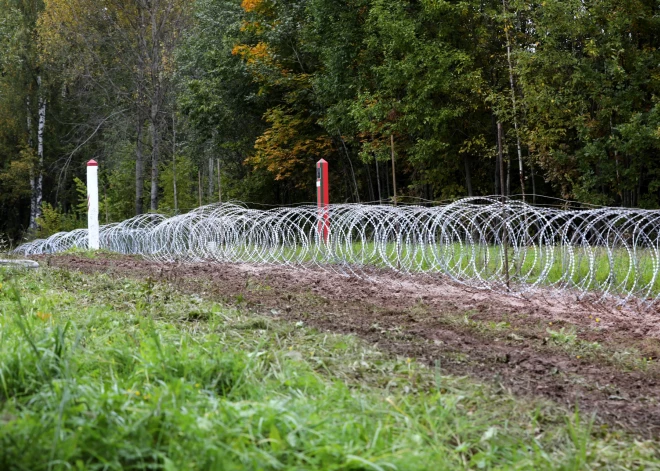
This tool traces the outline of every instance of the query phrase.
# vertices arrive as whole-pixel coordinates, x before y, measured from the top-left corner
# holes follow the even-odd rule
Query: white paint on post
[[[94,250],[99,250],[99,203],[98,180],[98,163],[94,160],[90,160],[87,164],[87,182],[88,204],[88,239],[89,249]]]

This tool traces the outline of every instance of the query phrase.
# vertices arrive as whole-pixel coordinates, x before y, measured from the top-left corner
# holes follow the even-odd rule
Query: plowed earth
[[[184,292],[193,293],[260,314],[292,321],[301,321],[320,330],[354,334],[390,353],[416,359],[440,369],[443,374],[470,376],[499,385],[518,395],[541,396],[572,409],[577,405],[582,412],[593,413],[601,426],[624,429],[648,438],[660,436],[660,316],[656,309],[630,310],[578,302],[566,295],[562,297],[540,292],[525,299],[484,291],[470,290],[451,282],[421,278],[398,278],[390,273],[374,274],[370,281],[329,273],[318,269],[292,270],[266,265],[204,264],[162,264],[128,256],[101,255],[91,258],[73,255],[38,257],[41,264],[86,272],[106,272],[119,277],[135,277],[165,282]],[[576,335],[563,346],[561,337],[553,339],[552,332],[569,332]]]

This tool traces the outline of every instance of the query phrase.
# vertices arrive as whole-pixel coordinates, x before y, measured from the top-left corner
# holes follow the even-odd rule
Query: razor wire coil
[[[651,305],[660,299],[660,211],[614,208],[571,210],[535,207],[516,201],[501,202],[493,198],[469,198],[439,207],[344,204],[329,206],[330,230],[326,241],[319,229],[320,209],[312,205],[261,210],[251,209],[240,203],[227,203],[204,206],[182,215],[167,217],[156,214],[140,215],[123,222],[100,226],[100,248],[124,254],[137,254],[158,262],[218,262],[272,264],[300,268],[316,267],[337,273],[368,278],[374,269],[386,269],[401,274],[441,275],[471,287],[522,294],[543,286],[561,291],[570,290],[579,296],[594,295],[601,299],[613,299],[622,304],[634,299]],[[13,252],[27,256],[62,252],[75,248],[87,249],[87,229],[78,229],[22,244]]]

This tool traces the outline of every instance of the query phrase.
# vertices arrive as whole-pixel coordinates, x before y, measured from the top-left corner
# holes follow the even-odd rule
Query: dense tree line
[[[334,202],[391,201],[396,193],[401,201],[434,201],[504,192],[534,203],[537,194],[577,200],[587,203],[658,208],[660,201],[660,4],[657,0],[460,0],[0,0],[0,230],[13,237],[75,227],[84,220],[84,163],[93,157],[101,163],[101,216],[104,221],[120,220],[145,211],[178,212],[223,198],[271,205],[314,201],[314,162],[323,157],[332,165],[331,197]],[[498,145],[502,148],[504,174],[499,176]]]

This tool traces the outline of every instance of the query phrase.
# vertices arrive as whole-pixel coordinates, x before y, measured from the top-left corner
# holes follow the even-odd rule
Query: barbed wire
[[[660,300],[660,211],[617,208],[574,210],[531,206],[519,201],[500,202],[494,198],[466,198],[443,206],[401,206],[342,204],[329,206],[330,231],[326,240],[319,228],[322,210],[313,205],[267,209],[252,209],[241,203],[234,202],[204,206],[185,214],[171,217],[151,213],[101,227],[100,240],[101,248],[124,254],[137,254],[158,262],[217,262],[274,264],[305,269],[315,267],[341,274],[370,278],[373,270],[387,269],[403,275],[420,274],[448,277],[457,282],[477,288],[520,294],[543,288],[573,292],[579,297],[589,295],[623,304],[633,299],[650,305]],[[25,256],[61,252],[76,248],[87,248],[87,229],[78,229],[23,244],[14,251]]]

